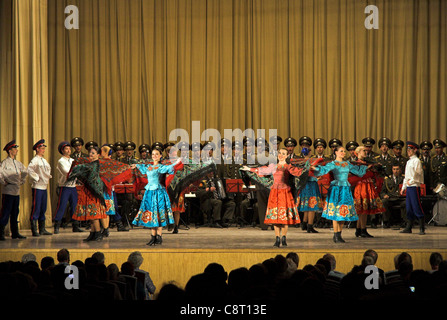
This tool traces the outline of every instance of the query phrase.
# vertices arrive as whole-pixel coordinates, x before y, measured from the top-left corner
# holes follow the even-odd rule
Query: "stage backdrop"
[[[31,145],[40,138],[47,138],[49,159],[54,169],[59,155],[56,150],[58,142],[78,136],[101,143],[131,140],[137,144],[167,141],[170,131],[176,127],[190,131],[192,120],[200,121],[201,129],[277,129],[280,136],[338,138],[345,142],[371,136],[377,140],[383,136],[395,139],[420,141],[424,139],[446,138],[447,100],[447,2],[440,0],[425,1],[297,0],[5,0],[0,2],[1,10],[0,64],[1,145],[16,137],[20,146],[19,159],[27,165],[32,156]],[[79,29],[65,29],[64,22],[70,14],[64,12],[67,5],[75,5],[79,11]],[[378,7],[378,29],[367,29],[364,22],[372,12],[364,12],[368,4]],[[30,208],[29,197],[22,197],[21,219],[26,224]],[[29,183],[24,192],[29,196]],[[54,178],[50,189],[54,194]]]

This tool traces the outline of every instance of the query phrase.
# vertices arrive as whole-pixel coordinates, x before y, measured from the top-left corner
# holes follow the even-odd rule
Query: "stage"
[[[360,264],[363,252],[368,249],[375,249],[379,255],[377,266],[385,270],[394,270],[393,258],[404,250],[413,256],[414,269],[430,269],[429,258],[431,252],[437,251],[447,258],[447,227],[428,225],[425,235],[418,235],[419,229],[414,227],[412,234],[400,234],[399,230],[378,228],[368,230],[375,238],[358,238],[354,236],[355,229],[345,227],[343,234],[346,243],[342,244],[332,242],[332,229],[318,228],[319,234],[310,234],[295,227],[290,227],[287,238],[288,247],[273,248],[274,232],[270,229],[265,231],[258,228],[232,226],[220,229],[216,228],[189,226],[189,230],[182,224],[177,235],[164,230],[162,246],[150,247],[146,245],[150,237],[150,230],[142,228],[134,228],[127,232],[118,232],[112,228],[109,237],[97,242],[82,242],[88,236],[88,232],[74,233],[68,227],[56,235],[33,237],[28,229],[20,232],[28,238],[23,240],[13,240],[9,237],[0,243],[0,261],[12,260],[19,261],[23,254],[31,252],[35,254],[38,262],[45,256],[50,255],[56,259],[56,252],[63,247],[70,251],[72,261],[79,260],[83,261],[97,251],[103,252],[106,257],[105,264],[115,263],[120,267],[132,251],[140,251],[144,258],[142,269],[149,271],[158,290],[163,284],[172,281],[183,287],[192,275],[202,272],[209,262],[221,263],[228,272],[239,267],[248,267],[279,254],[285,255],[292,251],[298,253],[300,260],[299,269],[308,264],[313,264],[326,253],[333,253],[337,260],[337,270],[347,273],[355,264]],[[52,232],[52,228],[47,229]]]

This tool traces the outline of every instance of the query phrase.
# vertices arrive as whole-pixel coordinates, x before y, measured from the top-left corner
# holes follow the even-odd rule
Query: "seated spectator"
[[[435,252],[431,253],[429,260],[431,268],[432,269],[428,272],[432,273],[438,270],[439,266],[439,265],[443,260],[443,259],[442,255],[438,252]]]
[[[148,272],[144,270],[140,269],[140,267],[142,264],[144,260],[141,253],[137,251],[135,251],[130,254],[128,258],[128,262],[130,262],[134,267],[134,274],[138,275],[138,272],[142,274],[141,278],[145,279],[141,282],[142,286],[142,292],[143,296],[142,299],[145,300],[149,300],[152,298],[149,296],[154,294],[156,290],[156,288]]]
[[[326,253],[322,258],[329,261],[331,265],[331,270],[328,274],[328,277],[332,279],[340,281],[344,276],[345,274],[336,270],[336,261],[335,256],[329,253]]]

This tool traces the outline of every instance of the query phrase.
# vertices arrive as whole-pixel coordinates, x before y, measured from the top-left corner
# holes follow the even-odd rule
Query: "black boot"
[[[335,242],[338,243],[345,243],[344,239],[341,236],[341,232],[336,232],[335,235]]]
[[[419,226],[420,230],[419,235],[425,235],[425,222],[424,218],[420,218],[422,219],[419,219]]]
[[[19,231],[17,222],[10,222],[11,238],[14,239],[26,239],[26,237],[20,234]]]
[[[121,220],[120,220],[116,222],[117,227],[117,231],[120,232],[128,232],[129,230],[129,228],[123,224]]]
[[[0,241],[4,241],[6,240],[5,238],[5,234],[4,229],[5,231],[5,226],[1,225],[0,226]]]
[[[361,235],[361,228],[357,228],[356,226],[355,236],[358,237],[362,236]]]
[[[110,232],[109,233],[109,228],[104,228],[101,232],[102,237],[108,237]]]
[[[60,224],[61,226],[61,221],[55,221],[54,224],[54,234],[59,234]]]
[[[52,235],[52,233],[48,232],[45,228],[45,220],[39,220],[38,224],[39,226],[39,234],[42,235]]]
[[[178,232],[178,225],[174,225],[174,229],[172,233],[175,234],[179,233]]]
[[[301,229],[304,230],[302,231],[307,230],[307,222],[301,222]]]
[[[36,237],[40,236],[39,232],[37,230],[37,222],[36,220],[32,220],[31,222],[31,226],[32,236]]]
[[[277,235],[276,240],[273,246],[275,247],[279,247],[280,245],[280,237],[278,236]]]
[[[313,228],[313,224],[308,224],[307,227],[307,233],[318,233],[318,231]]]
[[[406,225],[405,229],[400,232],[401,233],[412,233],[413,220],[412,222],[412,220],[408,220]]]
[[[95,232],[90,232],[88,237],[85,239],[82,240],[85,242],[87,242],[92,240],[94,236]]]
[[[93,237],[91,241],[99,241],[103,240],[103,234],[101,232],[97,231],[96,233],[95,231]]]
[[[365,229],[361,229],[361,233],[360,236],[364,238],[373,238],[373,236],[368,233],[366,227]]]
[[[282,246],[287,246],[286,237],[287,236],[282,236],[281,241]]]
[[[72,224],[72,232],[83,232],[85,231],[80,228],[80,222],[78,221],[73,221]]]
[[[157,238],[153,235],[151,235],[151,237],[150,241],[146,244],[150,246],[155,245],[156,239]]]
[[[156,235],[156,237],[155,244],[157,245],[161,245],[162,243],[162,236],[160,235]]]

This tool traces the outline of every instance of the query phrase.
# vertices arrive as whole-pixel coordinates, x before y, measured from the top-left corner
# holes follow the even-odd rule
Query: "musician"
[[[147,144],[143,144],[139,146],[138,151],[139,149],[140,158],[138,162],[139,163],[146,163],[150,161],[151,160],[150,157],[151,149],[149,145]]]
[[[299,144],[302,149],[300,155],[297,156],[300,158],[304,158],[308,159],[311,157],[310,152],[312,144],[312,140],[311,138],[307,136],[304,136],[299,139]]]
[[[219,177],[212,174],[210,174],[207,178],[203,180],[196,192],[197,197],[200,199],[200,203],[201,209],[205,212],[212,211],[211,215],[213,220],[212,227],[219,228],[225,228],[229,226],[227,222],[233,219],[236,203],[232,200],[227,200],[224,190],[222,185],[219,185]]]
[[[282,138],[279,136],[275,135],[275,136],[270,137],[270,146],[269,150],[270,155],[276,158],[277,158],[278,154],[278,147],[281,142],[282,142]]]
[[[88,155],[87,153],[83,153],[82,150],[83,145],[84,147],[84,141],[82,138],[78,137],[74,137],[71,141],[70,144],[74,151],[71,155],[71,158],[76,159],[80,157],[87,157]]]
[[[375,145],[375,141],[373,138],[369,137],[364,137],[366,138],[362,139],[362,142],[365,148],[366,154],[366,160],[371,159],[372,159],[378,155],[377,153],[372,150],[373,146]]]
[[[168,159],[170,154],[170,150],[175,144],[176,143],[172,141],[168,141],[170,142],[165,143],[162,148],[164,150],[165,154],[165,155],[164,159]]]
[[[406,172],[405,171],[406,162],[409,160],[407,158],[402,155],[402,150],[405,144],[404,143],[402,140],[395,140],[391,145],[393,152],[393,157],[395,162],[396,160],[399,164],[401,168],[402,172]]]
[[[190,163],[190,153],[191,145],[188,143],[184,141],[180,141],[179,143],[178,141],[177,147],[180,151],[180,158],[181,158],[183,163],[186,164]]]
[[[400,196],[400,185],[403,184],[404,177],[402,176],[402,172],[398,162],[393,162],[392,166],[392,175],[385,177],[380,194],[381,199],[384,206],[386,210],[383,215],[384,228],[390,228],[391,224],[390,223],[391,212],[390,210],[392,207],[399,206],[401,213],[401,218],[404,222],[406,219],[405,197]]]
[[[289,160],[294,158],[298,158],[298,157],[294,152],[294,150],[297,145],[297,141],[293,137],[289,137],[285,139],[284,144],[285,147],[287,151],[287,156],[286,160],[289,161]]]
[[[193,142],[191,145],[191,162],[193,163],[197,163],[197,164],[201,162],[201,152],[203,148],[203,145],[199,142]]]
[[[315,152],[314,157],[315,158],[320,158],[329,159],[329,157],[323,154],[327,146],[327,142],[322,138],[318,138],[316,139],[315,139],[313,144]]]
[[[221,141],[221,154],[220,163],[221,165],[226,164],[230,164],[232,161],[232,144],[230,140],[225,138],[222,138]]]
[[[243,141],[244,149],[244,156],[247,162],[247,164],[255,164],[256,160],[255,143],[254,139],[248,137],[244,137]]]
[[[432,176],[431,167],[431,151],[433,148],[433,144],[429,141],[426,140],[421,142],[420,147],[422,152],[419,158],[421,160],[424,172],[424,183],[426,186],[426,194],[430,196],[433,192],[432,183],[432,179],[431,174]]]
[[[439,184],[443,184],[447,186],[447,157],[444,151],[445,146],[446,148],[446,143],[439,139],[434,139],[433,143],[435,150],[435,154],[432,158],[432,166],[431,164],[432,172],[432,179],[432,185],[434,189]]]
[[[6,144],[3,150],[7,152],[8,156],[1,162],[0,169],[0,182],[2,185],[2,207],[0,213],[0,240],[5,240],[4,235],[4,231],[9,219],[11,234],[12,239],[26,239],[26,237],[21,235],[18,228],[18,219],[20,199],[20,186],[24,184],[28,173],[26,167],[21,162],[16,160],[19,145],[17,145],[15,139]]]
[[[125,154],[124,148],[125,146],[123,142],[119,141],[117,143],[116,141],[113,148],[115,152],[112,157],[112,159],[119,161],[123,161],[122,160],[124,157],[124,152]]]
[[[131,141],[127,141],[124,146],[124,150],[125,152],[124,157],[122,157],[120,161],[129,165],[139,163],[137,158],[135,156],[135,151],[136,147],[135,143]]]
[[[382,137],[378,142],[378,146],[380,150],[380,154],[374,157],[374,161],[381,164],[383,166],[384,170],[383,172],[385,176],[390,176],[392,173],[392,169],[393,159],[389,154],[388,152],[392,145],[391,140],[385,137]]]
[[[343,160],[354,162],[358,160],[358,156],[356,152],[356,148],[360,145],[355,141],[349,141],[346,145],[345,149],[349,152],[349,156],[348,156]]]

